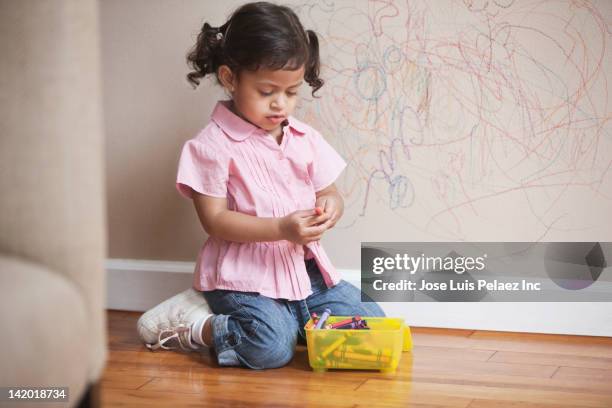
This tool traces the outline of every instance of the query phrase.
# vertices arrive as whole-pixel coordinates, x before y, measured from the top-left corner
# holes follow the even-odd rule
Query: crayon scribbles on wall
[[[449,1],[324,1],[294,3],[305,26],[320,34],[324,84],[320,100],[307,94],[299,115],[319,129],[350,163],[340,182],[348,209],[340,229],[379,221],[373,209],[384,207],[406,232],[406,238],[427,236],[436,239],[459,240],[481,239],[517,229],[524,240],[543,240],[601,231],[603,222],[611,232],[612,184],[612,141],[608,95],[611,66],[610,56],[612,1]]]

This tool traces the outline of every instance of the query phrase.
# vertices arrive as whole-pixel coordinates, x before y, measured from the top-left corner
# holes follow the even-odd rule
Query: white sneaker
[[[192,341],[191,336],[191,325],[196,321],[211,314],[208,304],[200,291],[190,288],[166,300],[144,313],[137,322],[137,330],[140,338],[150,350],[155,350],[160,348],[171,350],[179,348],[185,351],[192,351],[202,349],[202,346]]]

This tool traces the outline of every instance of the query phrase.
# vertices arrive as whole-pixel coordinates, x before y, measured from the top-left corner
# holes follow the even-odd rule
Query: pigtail
[[[195,44],[186,57],[187,63],[194,71],[188,73],[186,77],[188,81],[195,89],[200,83],[199,78],[202,78],[211,73],[216,73],[218,67],[224,63],[224,55],[223,48],[227,27],[229,22],[217,28],[211,26],[207,23],[204,24]]]
[[[312,96],[314,96],[315,92],[323,86],[324,82],[319,76],[320,70],[319,44],[317,34],[311,30],[306,30],[308,40],[309,54],[307,62],[306,62],[304,78],[307,83],[312,87]]]

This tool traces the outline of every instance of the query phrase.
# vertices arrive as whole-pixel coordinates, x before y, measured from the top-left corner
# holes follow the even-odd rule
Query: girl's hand
[[[343,206],[343,202],[339,199],[339,196],[330,194],[321,196],[317,199],[315,203],[315,207],[319,207],[323,209],[323,215],[328,215],[328,219],[324,225],[327,229],[331,229],[336,223],[342,215]]]
[[[329,219],[329,214],[325,213],[318,215],[315,210],[299,210],[279,219],[279,227],[282,239],[288,240],[298,244],[303,245],[320,239],[323,233],[328,227],[326,223]]]

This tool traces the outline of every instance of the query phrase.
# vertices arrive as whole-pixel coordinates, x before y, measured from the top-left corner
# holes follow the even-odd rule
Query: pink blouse
[[[228,209],[259,217],[282,217],[296,210],[313,209],[316,199],[315,192],[322,190],[334,182],[346,166],[345,161],[316,130],[292,117],[288,117],[288,126],[284,126],[282,142],[280,146],[272,135],[237,116],[228,107],[229,101],[219,101],[211,116],[212,121],[194,137],[184,144],[179,161],[176,187],[184,197],[193,198],[193,190],[209,196],[227,198]],[[220,289],[256,292],[268,297],[302,301],[312,293],[304,259],[314,257],[328,288],[340,282],[340,275],[332,264],[319,241],[312,242],[304,246],[285,240],[278,241],[241,243],[209,237],[199,252],[194,273],[194,287],[201,291]]]

